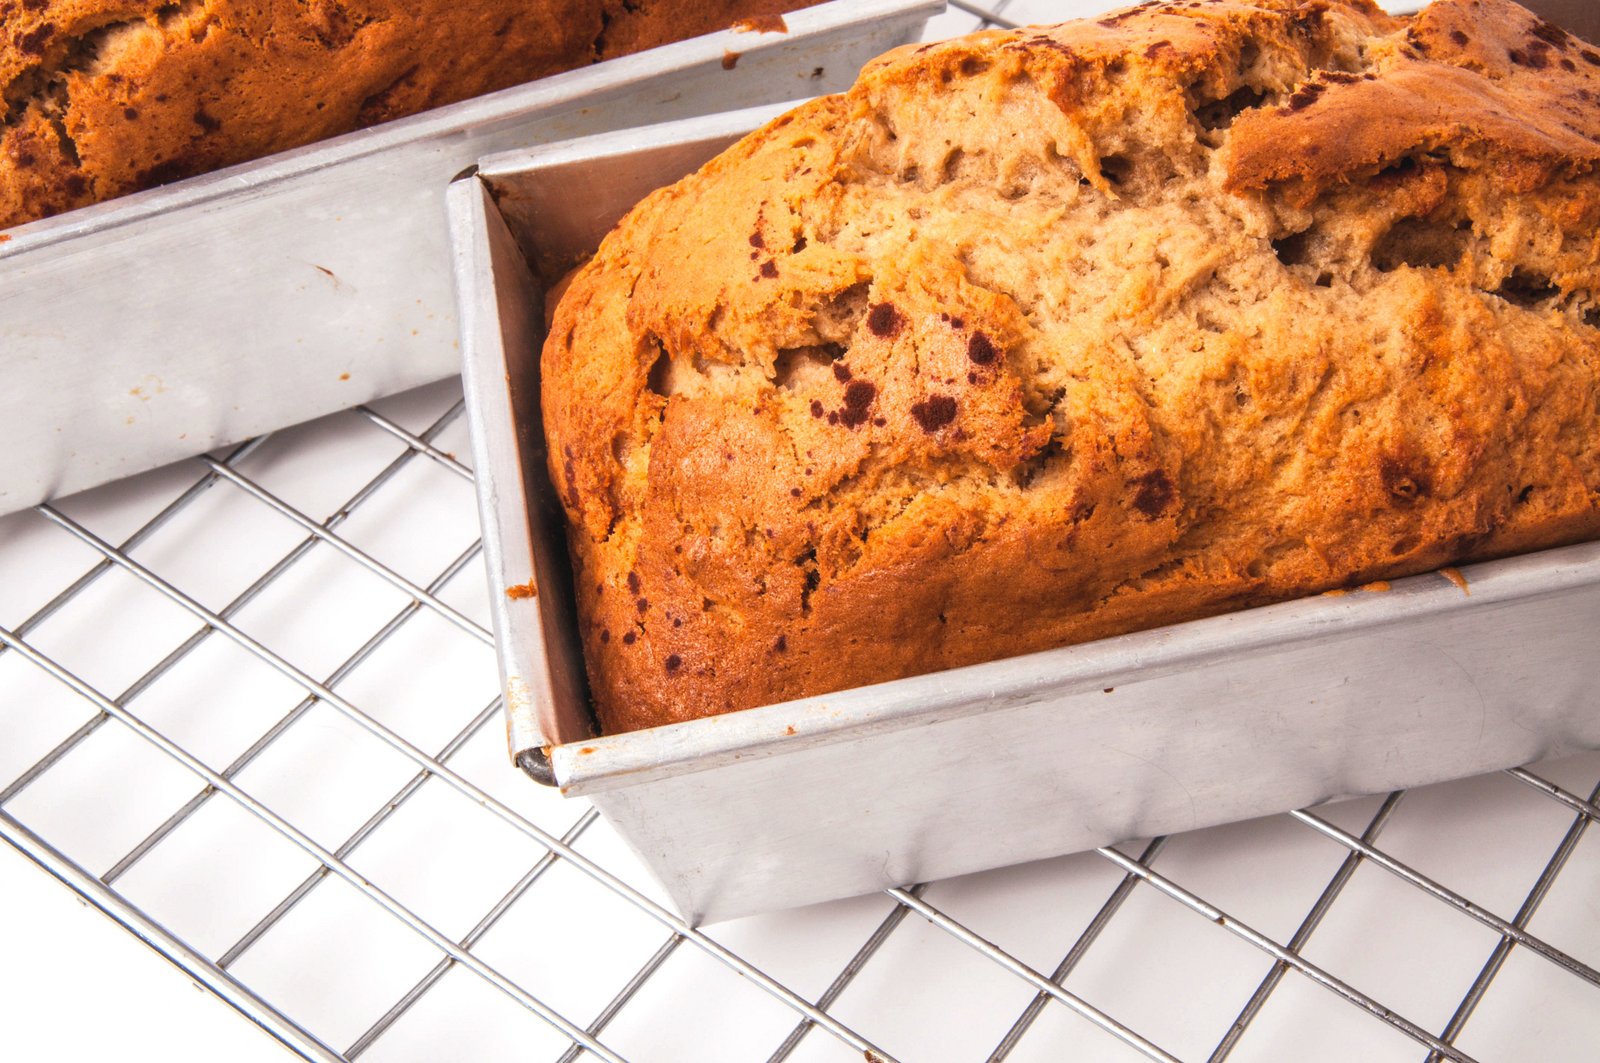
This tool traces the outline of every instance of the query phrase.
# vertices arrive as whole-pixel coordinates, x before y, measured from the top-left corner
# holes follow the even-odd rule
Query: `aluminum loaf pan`
[[[1466,567],[1462,585],[1439,573],[1395,581],[1391,588],[1317,597],[1001,661],[628,734],[595,738],[590,725],[561,511],[545,469],[536,356],[542,338],[539,263],[566,263],[598,240],[642,193],[677,179],[775,111],[688,120],[623,136],[600,136],[490,160],[450,190],[470,418],[513,756],[528,770],[594,802],[657,875],[685,918],[712,921],[1272,813],[1344,796],[1390,791],[1599,747],[1600,543]]]
[[[321,143],[9,230],[0,239],[0,455],[0,514],[458,372],[459,365],[442,192],[449,180],[487,153],[534,143],[814,94],[847,86],[868,59],[916,36],[944,0],[836,0],[786,15],[787,32],[720,32],[594,65]]]

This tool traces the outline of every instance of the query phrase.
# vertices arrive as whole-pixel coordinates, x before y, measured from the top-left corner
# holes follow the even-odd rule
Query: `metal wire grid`
[[[1375,844],[1403,795],[1390,794],[1358,836],[1313,811],[1294,812],[1293,818],[1348,850],[1346,857],[1290,940],[1278,943],[1156,869],[1166,839],[1153,840],[1135,857],[1110,847],[1097,851],[1123,875],[1099,911],[1055,968],[1046,974],[993,944],[924,898],[925,885],[887,891],[895,905],[816,1000],[805,999],[701,930],[686,925],[653,899],[573,847],[597,817],[586,809],[559,835],[540,826],[449,766],[453,754],[500,715],[498,699],[487,704],[435,754],[421,749],[339,693],[339,684],[405,623],[430,612],[475,641],[490,641],[483,626],[439,595],[457,574],[475,575],[476,542],[453,559],[428,583],[421,586],[340,535],[338,528],[415,460],[429,460],[465,481],[472,472],[431,442],[462,413],[459,399],[417,435],[372,408],[359,410],[366,423],[395,437],[405,449],[328,516],[320,521],[278,497],[238,467],[263,441],[252,441],[224,456],[199,458],[195,482],[118,545],[109,542],[53,504],[37,507],[35,514],[100,555],[91,568],[17,626],[0,629],[0,644],[92,704],[95,713],[0,792],[0,833],[310,1060],[357,1060],[456,965],[469,970],[555,1029],[570,1043],[559,1058],[624,1058],[601,1040],[606,1027],[685,943],[740,974],[794,1011],[795,1026],[768,1058],[787,1059],[815,1026],[857,1051],[888,1060],[891,1054],[829,1012],[834,1002],[908,916],[914,913],[1028,985],[1036,994],[987,1058],[1005,1060],[1044,1009],[1057,1002],[1152,1059],[1179,1058],[1063,985],[1138,886],[1153,888],[1267,954],[1274,964],[1209,1057],[1226,1059],[1285,975],[1293,971],[1416,1041],[1432,1059],[1468,1060],[1453,1044],[1514,948],[1520,948],[1592,986],[1600,987],[1600,972],[1526,929],[1591,822],[1600,819],[1600,786],[1585,798],[1523,769],[1507,773],[1570,811],[1573,821],[1512,919],[1503,918],[1420,872]],[[229,973],[242,956],[330,876],[340,878],[439,952],[436,964],[341,1052]],[[1445,1028],[1432,1032],[1306,958],[1305,946],[1362,861],[1381,868],[1417,890],[1490,928],[1499,941]],[[117,890],[118,880],[220,793],[313,857],[318,867],[228,948],[210,958],[168,932]],[[565,862],[651,917],[664,933],[659,946],[597,1014],[585,1022],[566,1015],[472,952],[476,944],[557,862]],[[352,867],[348,859],[431,779],[453,788],[542,847],[540,859],[462,937],[452,938]],[[198,788],[175,812],[99,875],[84,868],[9,813],[8,805],[113,720],[192,772]],[[410,761],[416,773],[340,844],[329,848],[241,787],[234,779],[318,703],[333,708]],[[139,696],[212,637],[230,640],[302,688],[304,697],[227,766],[217,771],[134,712]],[[402,592],[408,601],[348,658],[322,678],[314,676],[248,634],[233,617],[319,544],[331,549]],[[114,568],[132,576],[187,612],[199,628],[121,692],[110,696],[39,648],[29,635]],[[141,545],[205,492],[234,488],[304,532],[302,540],[226,606],[210,609],[134,556]]]
[[[819,995],[807,998],[702,929],[688,926],[641,888],[578,847],[596,821],[595,811],[568,804],[565,830],[552,829],[451,764],[474,737],[494,731],[502,709],[497,698],[483,705],[451,739],[430,753],[340,691],[346,680],[406,626],[431,615],[469,640],[488,645],[493,637],[472,612],[447,600],[452,580],[478,580],[479,543],[471,543],[422,584],[341,533],[341,525],[396,485],[409,466],[426,462],[467,483],[472,470],[435,443],[462,415],[458,397],[415,433],[400,418],[366,406],[344,420],[342,432],[384,432],[401,451],[321,520],[274,493],[243,468],[269,437],[196,461],[194,481],[122,540],[113,544],[58,504],[38,506],[33,514],[96,556],[89,568],[19,623],[0,629],[0,658],[20,659],[88,703],[95,712],[0,791],[0,835],[308,1060],[357,1060],[458,968],[473,974],[557,1033],[560,1060],[625,1058],[606,1042],[607,1030],[683,947],[737,974],[789,1011],[793,1026],[766,1058],[777,1063],[824,1035],[868,1059],[890,1060],[891,1052],[833,1012],[839,999],[912,915],[1015,979],[1033,994],[986,1058],[995,1063],[1012,1055],[1041,1017],[1057,1004],[1149,1059],[1180,1058],[1065,984],[1142,888],[1164,896],[1270,958],[1271,966],[1207,1058],[1227,1059],[1290,973],[1408,1038],[1428,1060],[1470,1060],[1455,1044],[1509,958],[1519,951],[1592,988],[1600,988],[1596,969],[1527,929],[1592,823],[1600,819],[1600,784],[1585,797],[1526,769],[1505,773],[1541,793],[1572,819],[1511,919],[1483,907],[1377,845],[1405,794],[1389,794],[1357,833],[1340,827],[1325,812],[1296,811],[1293,819],[1346,852],[1292,935],[1280,942],[1157,869],[1168,839],[1153,839],[1135,855],[1110,847],[1096,851],[1119,875],[1102,904],[1052,970],[1031,965],[927,900],[927,884],[887,891],[890,908]],[[330,879],[338,879],[433,950],[434,964],[357,1036],[338,1048],[234,971],[240,960]],[[1432,1030],[1307,958],[1307,946],[1363,863],[1382,870],[1413,891],[1486,927],[1497,939],[1445,1026]],[[119,889],[119,882],[220,794],[310,858],[315,868],[225,949],[204,950],[184,941]],[[540,856],[464,935],[450,935],[352,864],[352,857],[429,784],[447,787],[537,846]],[[581,872],[587,889],[617,897],[656,925],[660,942],[596,1013],[574,1018],[473,950],[558,865]],[[14,815],[8,807],[68,761],[98,730],[122,726],[193,776],[194,793],[98,875]],[[347,836],[332,846],[240,784],[237,778],[318,707],[333,710],[408,763],[412,775]],[[137,702],[177,666],[216,639],[236,646],[301,692],[298,702],[220,769],[141,717]],[[394,590],[403,604],[335,668],[318,675],[250,634],[237,617],[315,551],[333,552]],[[34,633],[114,571],[130,577],[188,615],[194,631],[117,693],[108,693],[42,648]],[[304,536],[227,603],[213,609],[139,558],[141,548],[208,494],[233,490]],[[994,25],[1009,25],[997,12],[960,0],[951,5]]]

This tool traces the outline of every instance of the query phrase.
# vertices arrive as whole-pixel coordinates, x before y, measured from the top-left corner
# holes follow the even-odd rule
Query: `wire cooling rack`
[[[1600,754],[1341,804],[705,928],[679,922],[635,859],[588,806],[535,786],[507,764],[459,387],[449,381],[0,520],[0,835],[307,1059],[908,1060],[1530,1060],[1593,1059],[1600,1042],[1600,847]],[[998,15],[958,1],[929,36],[961,32]],[[1015,21],[1047,20],[1061,5],[1012,3]]]

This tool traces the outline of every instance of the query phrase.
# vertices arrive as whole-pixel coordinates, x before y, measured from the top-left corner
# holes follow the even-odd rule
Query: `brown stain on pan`
[[[508,586],[505,590],[506,595],[509,599],[518,600],[535,598],[537,594],[537,588],[532,580],[526,583]]]

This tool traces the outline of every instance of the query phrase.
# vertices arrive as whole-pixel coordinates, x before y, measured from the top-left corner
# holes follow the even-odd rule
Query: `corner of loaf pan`
[[[541,286],[588,252],[641,194],[682,178],[773,111],[660,126],[629,142],[602,136],[486,160],[478,176],[452,190],[468,373],[484,523],[499,546],[489,552],[514,755],[529,773],[596,802],[656,873],[685,916],[713,920],[964,872],[1509,766],[1600,745],[1591,636],[1600,617],[1600,545],[1590,542],[1334,589],[1326,594],[629,733],[595,736],[589,712],[558,497],[546,466],[536,370],[525,353],[542,347]]]
[[[629,54],[0,231],[0,364],[8,378],[0,405],[0,514],[452,375],[459,360],[442,189],[486,152],[840,89],[870,57],[915,37],[943,0],[841,0],[800,7],[796,11]],[[14,12],[39,52],[0,48],[0,81],[6,55],[58,71],[67,92],[99,100],[87,66],[98,48],[139,55],[140,33],[192,31],[228,14],[228,0],[207,0],[69,33],[84,5],[28,4]],[[219,104],[180,114],[179,141],[220,136],[237,120]],[[130,97],[115,108],[115,137],[155,136],[155,110]],[[397,47],[376,22],[351,39],[369,60]],[[8,161],[19,152],[41,165],[13,125],[0,126]],[[235,34],[207,33],[196,47],[250,37],[247,26]],[[613,7],[615,0],[562,0],[549,6]],[[418,63],[445,46],[418,43]],[[69,112],[62,126],[90,143]],[[642,17],[667,5],[627,5]],[[743,7],[771,11],[775,0],[754,0]],[[345,9],[316,5],[305,19]],[[404,76],[390,95],[405,106]],[[33,83],[19,74],[11,88],[21,93]],[[21,172],[0,167],[0,183]]]

